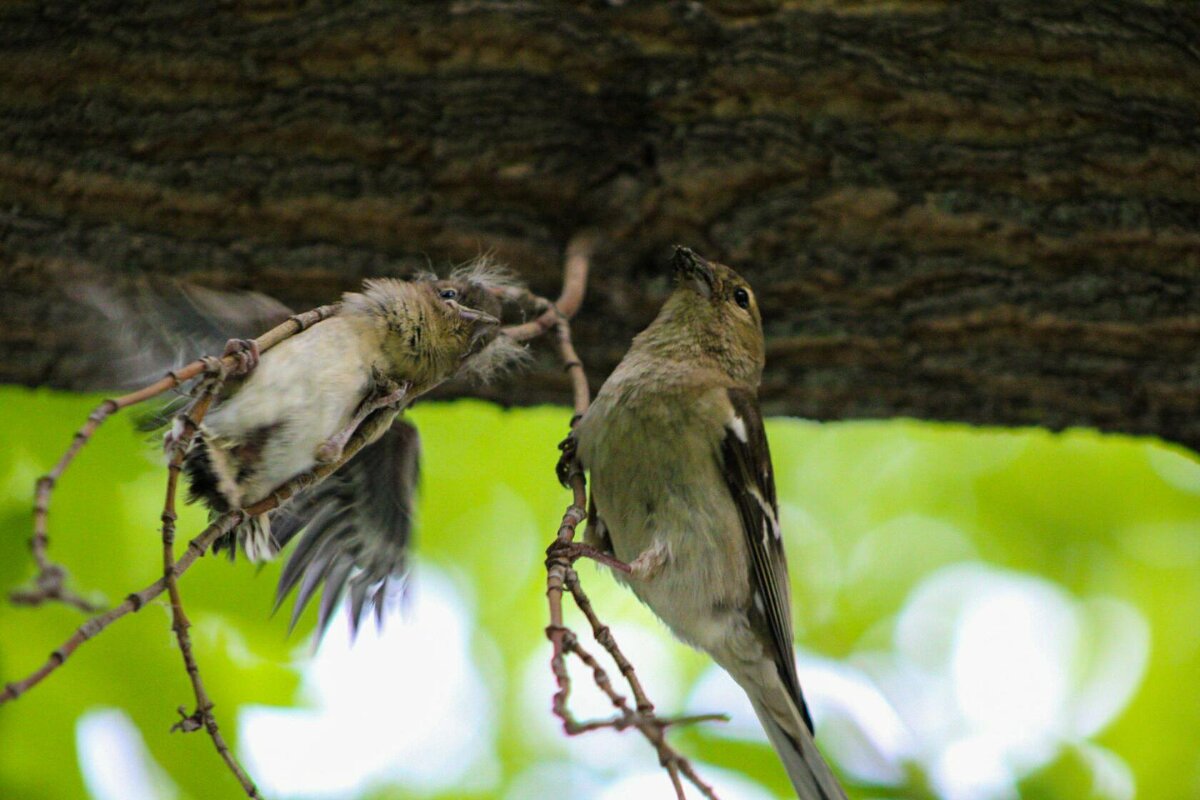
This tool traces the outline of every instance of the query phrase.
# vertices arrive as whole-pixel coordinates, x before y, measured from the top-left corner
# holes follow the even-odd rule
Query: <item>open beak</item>
[[[676,246],[672,261],[677,280],[681,283],[689,286],[706,298],[711,298],[713,292],[714,276],[711,264],[688,248],[680,246]]]
[[[497,325],[501,324],[499,319],[485,312],[470,308],[451,301],[450,304],[462,319],[484,325]]]

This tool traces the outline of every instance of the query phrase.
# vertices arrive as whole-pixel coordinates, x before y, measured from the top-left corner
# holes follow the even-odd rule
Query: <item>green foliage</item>
[[[1150,628],[1149,661],[1129,705],[1089,741],[1067,745],[1021,783],[1024,796],[1043,798],[1116,797],[1096,789],[1095,747],[1114,754],[1131,769],[1140,796],[1169,799],[1200,796],[1195,749],[1200,713],[1195,684],[1200,669],[1200,467],[1192,455],[1156,443],[1084,432],[988,431],[904,421],[823,425],[780,419],[769,424],[793,577],[797,637],[803,648],[858,668],[896,647],[896,615],[939,568],[971,562],[1043,579],[1085,608],[1095,598],[1115,598],[1140,613]],[[412,413],[423,434],[425,457],[416,593],[422,568],[447,573],[472,615],[471,647],[497,723],[491,744],[500,773],[483,788],[427,793],[399,787],[374,789],[371,798],[506,797],[519,776],[541,765],[559,763],[575,751],[546,731],[550,697],[528,698],[527,674],[546,658],[543,554],[568,500],[551,472],[569,413],[557,408],[506,411],[477,402],[421,406]],[[82,714],[105,706],[124,710],[140,731],[150,754],[186,798],[237,797],[239,790],[202,734],[168,734],[178,706],[193,702],[164,605],[157,602],[83,646],[58,673],[0,713],[0,797],[71,798],[88,796],[77,759],[76,724]],[[157,522],[165,476],[154,449],[120,419],[105,425],[64,479],[51,507],[51,552],[71,569],[74,587],[112,602],[156,579],[161,559]],[[269,616],[279,563],[262,568],[204,558],[182,581],[201,666],[227,739],[237,742],[238,708],[300,704],[297,665],[307,659],[312,610],[288,639],[286,614]],[[33,574],[27,549],[33,481],[53,464],[95,400],[10,389],[0,390],[0,587],[16,588]],[[682,686],[648,685],[668,710],[683,708],[691,684],[708,672],[708,661],[678,644],[605,575],[585,565],[580,573],[597,606],[621,638],[661,640]],[[0,603],[0,682],[17,679],[40,665],[83,619],[67,608],[19,609]],[[683,748],[704,763],[743,774],[786,797],[786,782],[769,749],[706,728],[674,733]],[[181,540],[200,530],[204,512],[189,506],[179,520]],[[934,796],[894,787],[856,793],[859,797]],[[1085,675],[1098,650],[1089,639],[1072,671]],[[920,765],[910,765],[913,788],[928,778]]]

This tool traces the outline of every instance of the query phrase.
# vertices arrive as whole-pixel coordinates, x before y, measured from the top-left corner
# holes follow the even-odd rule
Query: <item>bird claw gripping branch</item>
[[[252,371],[258,365],[261,355],[258,343],[252,339],[241,339],[235,338],[227,341],[222,356],[235,358],[236,362],[229,374],[237,376],[245,375]]]

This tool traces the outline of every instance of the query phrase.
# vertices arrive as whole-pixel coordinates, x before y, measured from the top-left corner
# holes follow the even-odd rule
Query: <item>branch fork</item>
[[[191,624],[186,615],[177,580],[219,538],[238,526],[251,513],[263,513],[340,466],[364,444],[352,439],[339,460],[315,471],[322,475],[305,475],[288,483],[251,509],[231,511],[220,516],[189,544],[182,558],[176,561],[174,553],[177,485],[185,454],[206,413],[228,376],[245,374],[257,365],[259,353],[337,313],[338,305],[328,305],[293,317],[255,340],[230,340],[222,358],[204,357],[166,375],[157,382],[123,397],[104,400],[89,416],[51,472],[38,479],[35,492],[34,532],[29,543],[38,569],[33,589],[13,591],[11,599],[18,604],[37,605],[52,601],[63,602],[90,613],[100,609],[65,587],[66,568],[48,559],[48,521],[52,489],[99,426],[116,412],[196,381],[189,392],[196,398],[179,414],[164,446],[169,457],[167,486],[162,514],[163,577],[143,590],[128,595],[120,605],[88,620],[35,671],[24,679],[6,684],[0,694],[0,704],[15,700],[57,670],[77,648],[123,616],[140,611],[146,603],[166,591],[171,599],[172,625],[196,699],[196,710],[189,716],[180,709],[181,719],[171,729],[189,732],[205,728],[220,755],[249,798],[261,798],[256,786],[235,758],[221,734],[195,658],[189,632]]]

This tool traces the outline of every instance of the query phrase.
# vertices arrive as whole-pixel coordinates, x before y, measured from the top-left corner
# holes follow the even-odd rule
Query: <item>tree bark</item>
[[[820,419],[903,416],[1002,425],[1081,426],[1159,436],[1200,450],[1200,8],[1196,4],[1095,0],[1077,3],[888,1],[830,2],[350,2],[9,2],[0,5],[0,260],[7,289],[0,300],[0,379],[62,385],[59,365],[69,349],[70,311],[54,301],[54,277],[80,263],[124,273],[175,273],[209,285],[253,287],[302,308],[328,301],[366,276],[404,273],[492,252],[546,295],[557,291],[563,247],[574,230],[592,225],[605,235],[575,336],[593,381],[599,384],[668,292],[669,245],[680,243],[741,269],[759,294],[770,346],[762,394],[765,410]],[[566,376],[542,369],[476,392],[504,403],[567,402]]]

